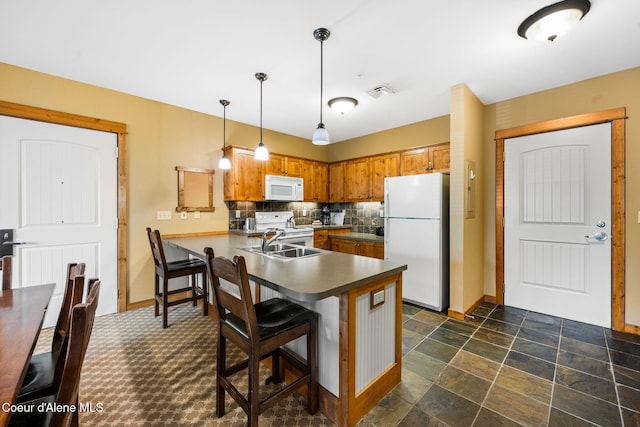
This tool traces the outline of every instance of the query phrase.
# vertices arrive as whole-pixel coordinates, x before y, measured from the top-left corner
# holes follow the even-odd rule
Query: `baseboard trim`
[[[471,313],[479,306],[484,302],[489,302],[487,301],[488,295],[483,295],[463,313],[459,312],[449,309],[447,313],[449,317],[451,317],[455,319],[464,321],[467,317],[471,316]]]

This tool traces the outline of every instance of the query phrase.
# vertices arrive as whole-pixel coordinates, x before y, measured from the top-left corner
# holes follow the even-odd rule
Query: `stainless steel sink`
[[[239,249],[264,256],[285,261],[294,259],[320,255],[325,254],[330,252],[324,250],[297,245],[277,242],[270,245],[263,251],[260,245],[244,247],[239,248]]]

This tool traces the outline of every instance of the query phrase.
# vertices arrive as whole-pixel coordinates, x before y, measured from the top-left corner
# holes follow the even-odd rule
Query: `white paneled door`
[[[0,229],[15,229],[13,241],[22,243],[14,248],[14,288],[53,282],[57,284],[45,318],[44,327],[55,325],[60,308],[67,262],[83,262],[87,263],[86,278],[99,277],[102,281],[98,315],[117,312],[117,134],[22,119],[0,116]]]
[[[608,123],[509,139],[505,141],[504,222],[505,305],[516,307],[607,327],[611,324],[611,127]]]

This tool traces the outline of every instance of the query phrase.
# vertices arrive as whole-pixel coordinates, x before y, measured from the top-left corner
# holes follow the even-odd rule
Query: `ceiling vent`
[[[366,92],[375,99],[377,99],[383,96],[395,93],[395,90],[394,90],[388,86],[384,85],[382,85],[374,88]]]

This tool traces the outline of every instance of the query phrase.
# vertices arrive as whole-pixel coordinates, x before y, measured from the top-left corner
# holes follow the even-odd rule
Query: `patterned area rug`
[[[247,421],[246,415],[230,396],[226,395],[226,415],[217,419],[215,412],[215,346],[216,326],[210,318],[201,315],[201,311],[188,304],[170,307],[168,329],[162,329],[160,317],[154,317],[152,307],[96,318],[89,346],[82,370],[80,388],[80,401],[85,411],[80,414],[80,425],[91,426],[245,426]],[[334,424],[319,412],[313,417],[306,413],[306,397],[295,393],[259,416],[260,426],[326,426]],[[42,330],[35,352],[44,352],[50,350],[52,329]],[[234,384],[239,385],[246,394],[246,370],[236,375]],[[228,350],[229,364],[243,356],[237,348]],[[271,373],[267,368],[261,367],[261,385]],[[262,385],[265,394],[270,391]]]

